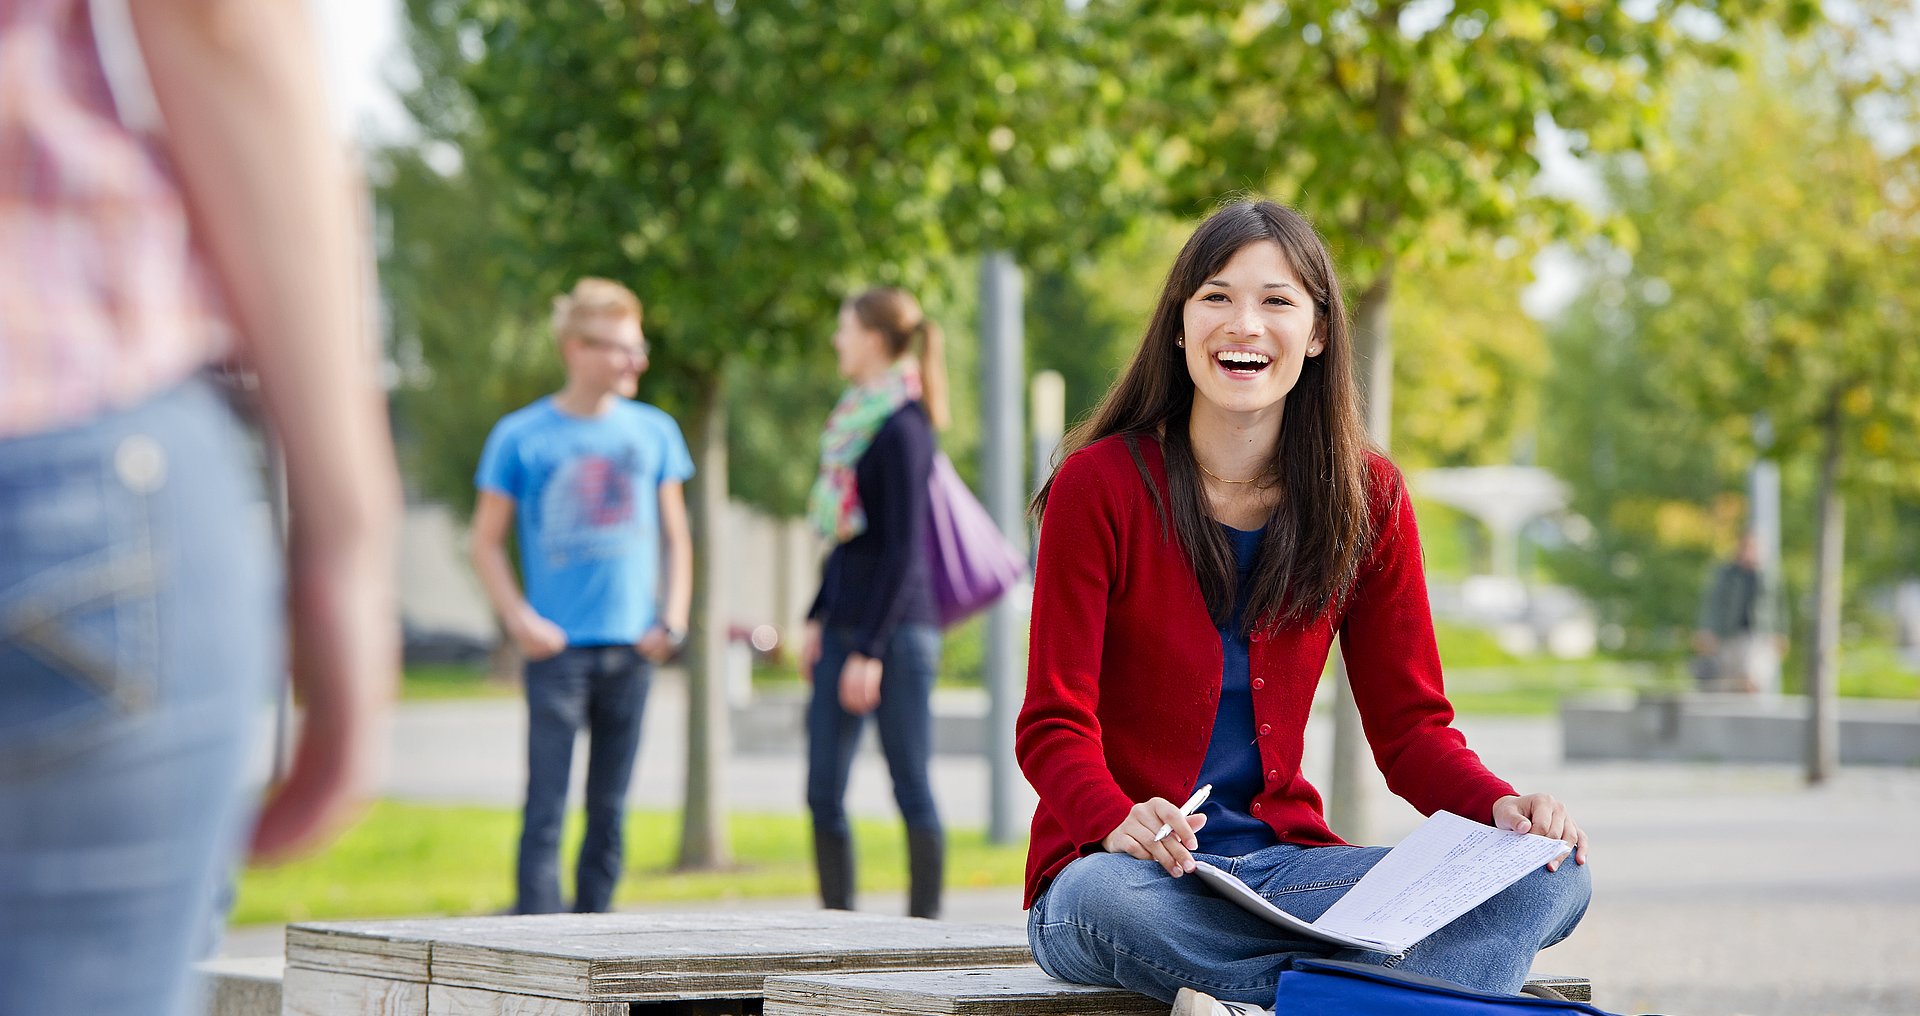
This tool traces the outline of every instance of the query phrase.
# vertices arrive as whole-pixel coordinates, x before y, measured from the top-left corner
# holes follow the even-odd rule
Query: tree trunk
[[[1352,333],[1355,349],[1355,368],[1364,403],[1369,433],[1383,452],[1390,447],[1392,411],[1392,372],[1393,360],[1390,312],[1390,301],[1394,278],[1392,265],[1389,261],[1356,300]]]
[[[1839,488],[1842,448],[1842,420],[1837,389],[1830,400],[1823,423],[1823,449],[1818,492],[1819,528],[1816,556],[1814,628],[1807,655],[1806,692],[1809,703],[1809,725],[1807,735],[1807,780],[1816,785],[1830,779],[1838,769],[1839,743],[1837,689],[1842,589],[1841,585],[1845,527],[1844,504]]]
[[[1347,842],[1363,844],[1373,840],[1367,813],[1373,780],[1366,741],[1343,658],[1336,661],[1332,764],[1326,804],[1329,826]],[[1365,402],[1369,431],[1375,443],[1384,451],[1390,443],[1392,394],[1392,353],[1389,304],[1393,278],[1390,261],[1357,300],[1353,331],[1355,366]]]
[[[728,711],[725,669],[727,625],[724,603],[725,579],[716,550],[723,542],[722,519],[728,501],[725,378],[717,373],[704,386],[694,425],[696,472],[690,489],[689,510],[693,538],[695,578],[686,661],[688,716],[685,804],[678,866],[682,869],[720,869],[732,863],[722,786],[728,751]]]

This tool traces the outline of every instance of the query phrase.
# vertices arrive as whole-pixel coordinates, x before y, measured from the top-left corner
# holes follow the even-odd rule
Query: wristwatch
[[[688,637],[687,629],[674,627],[670,625],[662,624],[661,628],[666,635],[672,648],[677,651],[685,647]]]

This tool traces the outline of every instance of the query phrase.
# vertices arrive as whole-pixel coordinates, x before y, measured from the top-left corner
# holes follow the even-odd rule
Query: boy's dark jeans
[[[607,911],[622,868],[625,799],[638,748],[643,711],[651,675],[651,664],[631,645],[571,646],[556,656],[526,664],[525,681],[529,718],[527,793],[517,872],[517,913],[549,913],[562,911],[557,855],[566,804],[576,734],[584,727],[590,737],[585,793],[586,827],[576,870],[575,912]]]

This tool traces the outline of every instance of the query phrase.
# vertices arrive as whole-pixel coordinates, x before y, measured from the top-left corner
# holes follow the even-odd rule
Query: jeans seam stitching
[[[1358,883],[1359,877],[1350,879],[1340,879],[1286,886],[1267,892],[1261,892],[1262,896],[1270,900],[1278,896],[1302,892],[1315,891],[1332,888],[1350,887]]]

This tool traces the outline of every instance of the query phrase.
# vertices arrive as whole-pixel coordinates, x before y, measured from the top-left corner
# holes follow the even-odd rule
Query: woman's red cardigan
[[[1025,906],[1075,857],[1096,851],[1134,804],[1156,796],[1179,803],[1194,790],[1217,713],[1223,666],[1221,641],[1177,536],[1164,530],[1134,458],[1121,437],[1106,437],[1068,458],[1054,479],[1042,522],[1035,579],[1027,693],[1016,727],[1017,759],[1040,797],[1032,828],[1025,884]],[[1401,473],[1382,456],[1371,457],[1376,543],[1340,613],[1329,611],[1310,623],[1252,634],[1250,678],[1264,788],[1250,807],[1284,842],[1310,846],[1341,844],[1324,820],[1320,797],[1299,771],[1309,710],[1338,625],[1350,680],[1370,746],[1389,787],[1426,815],[1441,809],[1488,823],[1493,801],[1515,790],[1488,771],[1451,723],[1453,711],[1445,697],[1414,518]],[[1137,437],[1136,445],[1164,500],[1167,479],[1160,446],[1152,437]]]

